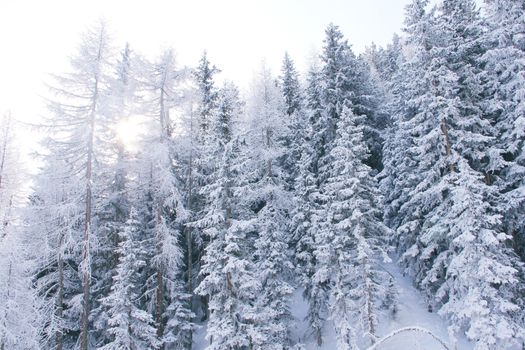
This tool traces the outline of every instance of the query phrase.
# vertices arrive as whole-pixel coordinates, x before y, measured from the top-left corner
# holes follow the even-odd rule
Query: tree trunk
[[[448,128],[448,127],[444,118],[442,118],[441,121],[440,126],[444,136],[445,148],[447,157],[450,157],[452,153],[451,150],[451,145],[449,137]],[[450,163],[449,168],[450,172],[454,172],[455,168],[454,164]]]
[[[5,163],[5,160],[7,152],[7,148],[10,130],[11,120],[11,116],[9,112],[5,117],[6,119],[6,124],[4,127],[4,132],[2,136],[3,136],[2,153],[0,161],[0,190],[2,187],[2,181]]]
[[[266,148],[269,150],[271,146],[271,132],[269,128],[267,128],[265,134],[266,144]],[[267,174],[270,179],[272,179],[273,175],[272,174],[272,162],[271,158],[267,160]]]
[[[163,277],[163,273],[160,267],[158,266],[156,276],[157,283],[156,296],[156,317],[157,331],[157,335],[159,339],[163,336],[164,328],[164,323],[162,318],[164,310],[164,298]]]
[[[189,301],[189,310],[193,310],[193,263],[192,259],[193,253],[193,245],[191,227],[185,224],[184,231],[185,229],[185,234],[187,249],[187,291],[190,296]],[[193,195],[193,149],[190,149],[189,163],[188,176],[188,188],[187,209],[191,211]],[[188,333],[189,340],[188,344],[191,349],[192,339],[193,335],[191,330],[189,330]],[[191,122],[192,124],[193,119],[191,117]],[[191,129],[193,125],[190,125],[190,129]]]
[[[10,295],[9,291],[11,290],[11,281],[12,265],[12,261],[10,261],[9,264],[8,273],[8,277],[7,281],[5,285],[5,288],[7,292],[7,297],[9,300]],[[6,318],[7,320],[7,307],[4,311],[3,324],[3,328],[7,330]],[[5,350],[5,341],[3,338],[3,334],[0,334],[1,337],[2,335],[2,338],[0,338],[0,350]]]
[[[367,258],[364,258],[362,262],[363,272],[363,277],[365,282],[366,304],[366,320],[370,337],[371,344],[373,345],[375,342],[375,331],[376,333],[373,314],[374,312],[373,308],[372,295],[372,287],[370,281],[370,272],[368,268],[369,266],[369,262]]]
[[[62,250],[61,252],[63,241],[63,235],[60,236],[59,246],[58,267],[57,265],[59,277],[58,282],[58,293],[56,303],[56,314],[58,319],[62,319],[63,315],[63,295],[64,277],[63,268],[64,266],[63,261]],[[63,340],[62,329],[56,330],[56,350],[63,350]]]
[[[85,217],[85,226],[83,238],[82,255],[82,278],[83,300],[83,304],[81,320],[81,350],[87,350],[88,346],[87,341],[88,336],[89,318],[90,307],[89,303],[90,299],[90,250],[89,243],[90,239],[92,208],[91,168],[92,157],[91,159],[91,152],[88,157],[88,164],[87,179],[86,194]]]
[[[490,173],[489,172],[485,172],[484,177],[485,184],[490,186],[491,184],[492,186],[492,177]]]
[[[98,77],[95,77],[94,89],[90,113],[88,146],[87,151],[86,177],[85,212],[85,223],[83,239],[82,254],[82,278],[83,300],[81,320],[80,329],[81,333],[80,338],[80,350],[88,350],[89,315],[90,311],[90,247],[89,245],[90,241],[92,217],[92,169],[94,146],[95,120],[96,110],[98,99]],[[99,51],[98,60],[101,57],[100,46]]]

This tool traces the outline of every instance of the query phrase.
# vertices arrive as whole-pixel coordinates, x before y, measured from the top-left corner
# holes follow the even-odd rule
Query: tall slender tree
[[[371,342],[375,342],[380,309],[386,293],[387,275],[378,267],[378,258],[388,256],[383,244],[388,241],[388,231],[382,222],[380,214],[380,196],[377,183],[371,174],[371,169],[365,164],[368,151],[363,138],[364,130],[364,116],[355,116],[349,107],[345,107],[338,123],[337,135],[334,147],[330,153],[332,168],[324,188],[328,201],[323,229],[318,236],[318,256],[323,258],[324,270],[331,280],[331,309],[340,348],[355,348],[356,334],[364,334]],[[358,328],[352,325],[352,319],[360,320]]]
[[[166,50],[157,62],[147,66],[145,87],[149,93],[145,96],[148,115],[152,117],[151,127],[154,131],[141,158],[141,177],[145,183],[141,185],[148,192],[149,204],[145,234],[149,243],[147,266],[144,287],[150,310],[153,312],[158,338],[171,342],[171,336],[179,331],[170,327],[179,324],[173,319],[182,316],[182,323],[189,322],[187,318],[192,312],[184,309],[189,307],[188,300],[182,303],[177,298],[180,293],[183,264],[182,259],[182,249],[180,243],[181,225],[188,217],[181,192],[182,186],[180,177],[176,173],[174,163],[176,159],[172,135],[174,124],[170,116],[170,111],[178,101],[177,85],[182,76],[181,70],[176,69],[173,50]]]
[[[249,138],[252,162],[249,175],[252,179],[250,185],[251,191],[246,195],[255,211],[257,236],[254,241],[254,258],[262,287],[261,294],[257,304],[259,312],[256,324],[263,336],[254,339],[254,347],[258,349],[272,348],[281,349],[289,343],[289,327],[291,315],[286,302],[293,291],[287,279],[292,267],[289,257],[288,245],[291,236],[288,221],[292,204],[286,183],[286,171],[278,161],[287,151],[285,147],[284,136],[289,134],[289,121],[284,118],[282,97],[276,83],[268,69],[264,66],[254,82],[254,95],[249,104],[250,128]]]
[[[19,161],[18,147],[15,141],[16,134],[15,122],[9,111],[0,118],[0,253],[0,280],[3,287],[0,292],[0,349],[23,348],[38,348],[39,324],[42,320],[39,316],[38,300],[35,291],[31,286],[34,260],[34,256],[27,247],[31,237],[21,223],[19,214],[22,201],[21,191],[23,178],[21,174],[22,165]]]
[[[525,138],[524,125],[523,94],[525,90],[525,66],[523,62],[525,55],[525,45],[523,37],[524,24],[523,19],[525,8],[520,1],[504,1],[488,0],[485,7],[487,15],[486,22],[486,29],[483,42],[487,47],[487,52],[480,58],[488,75],[485,81],[484,87],[487,102],[484,107],[484,111],[492,116],[495,127],[496,143],[504,160],[503,164],[499,163],[491,164],[492,168],[486,169],[497,178],[492,181],[500,186],[501,200],[496,206],[502,210],[504,230],[512,235],[513,247],[525,262],[525,228],[521,219],[525,209],[523,191],[524,185],[523,180],[524,176],[523,169],[525,157],[523,151],[523,146]]]
[[[83,37],[78,53],[71,60],[72,72],[62,76],[56,76],[56,84],[51,89],[57,98],[48,103],[53,116],[48,122],[53,135],[48,144],[49,152],[55,157],[61,157],[71,171],[70,176],[79,177],[84,184],[84,193],[81,200],[84,206],[81,252],[80,261],[77,261],[78,272],[81,276],[82,292],[79,344],[81,349],[86,350],[89,346],[90,311],[91,301],[91,244],[97,229],[92,220],[95,214],[96,198],[98,189],[94,188],[99,180],[98,173],[104,160],[101,144],[103,137],[107,115],[108,77],[110,49],[108,36],[105,24],[101,22],[94,27],[87,30]],[[70,198],[70,200],[80,200],[79,198]]]
[[[123,142],[119,138],[117,129],[124,121],[129,119],[136,109],[136,86],[134,57],[127,43],[117,63],[109,84],[109,88],[107,126],[106,130],[109,141],[104,143],[106,147],[105,151],[112,160],[103,171],[105,185],[102,193],[97,215],[98,229],[96,244],[93,248],[93,265],[92,269],[95,282],[92,287],[93,308],[91,317],[93,321],[93,334],[98,344],[106,342],[108,316],[106,306],[99,301],[108,295],[112,284],[112,280],[118,261],[117,250],[119,241],[118,232],[122,230],[129,217],[130,203],[131,199],[129,182],[130,172],[131,156]]]
[[[123,230],[119,232],[119,239],[118,248],[116,252],[119,256],[116,271],[109,295],[100,301],[108,308],[108,327],[107,331],[112,339],[99,349],[111,350],[116,349],[131,350],[140,348],[157,349],[159,344],[151,314],[137,307],[137,271],[146,263],[140,259],[135,241],[140,224],[135,209],[131,209],[130,216]]]
[[[205,231],[210,241],[205,250],[201,273],[204,277],[195,292],[209,297],[209,318],[206,337],[209,342],[207,349],[233,349],[253,347],[253,338],[258,336],[258,332],[254,332],[256,313],[254,303],[262,287],[257,277],[257,270],[251,259],[248,235],[255,231],[255,221],[242,195],[248,190],[248,184],[244,175],[247,159],[243,156],[242,143],[234,137],[231,142],[227,143],[220,163],[216,181],[209,185],[212,200],[207,207],[207,211],[200,223],[206,227]]]

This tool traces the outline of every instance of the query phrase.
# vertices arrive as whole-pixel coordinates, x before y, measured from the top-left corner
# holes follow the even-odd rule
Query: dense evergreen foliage
[[[179,67],[170,48],[152,63],[127,46],[115,56],[104,24],[91,28],[83,37],[68,74],[54,77],[39,172],[32,180],[32,193],[21,212],[14,211],[24,200],[16,195],[21,186],[9,115],[0,123],[0,349],[192,349],[197,329],[205,328],[208,349],[301,349],[300,341],[292,336],[295,321],[289,305],[293,295],[301,292],[307,305],[308,340],[322,346],[330,327],[336,336],[338,349],[357,349],[377,342],[379,325],[395,318],[397,295],[392,277],[383,266],[393,260],[423,293],[429,312],[436,312],[449,322],[451,337],[466,336],[477,349],[505,349],[525,347],[525,141],[525,5],[522,0],[486,0],[483,12],[473,0],[444,0],[432,9],[427,0],[414,0],[407,6],[403,37],[395,35],[387,48],[370,47],[358,57],[335,24],[328,25],[319,58],[303,77],[287,52],[278,77],[263,64],[244,99],[233,82],[216,83],[219,72],[205,52],[195,68]],[[143,130],[132,151],[117,137],[121,121],[139,119]]]

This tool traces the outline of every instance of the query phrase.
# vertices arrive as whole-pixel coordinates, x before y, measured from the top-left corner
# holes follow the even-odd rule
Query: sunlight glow
[[[123,144],[127,151],[136,151],[138,146],[138,142],[142,135],[144,126],[141,122],[139,117],[132,116],[123,119],[115,125],[115,130],[118,140]]]

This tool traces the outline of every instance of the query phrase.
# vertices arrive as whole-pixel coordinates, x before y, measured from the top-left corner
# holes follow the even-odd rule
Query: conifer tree
[[[322,264],[318,271],[327,275],[331,282],[331,310],[341,349],[351,347],[356,340],[350,336],[357,334],[363,334],[375,341],[379,310],[385,293],[386,276],[377,266],[377,256],[383,248],[383,244],[388,238],[388,231],[382,224],[380,215],[378,186],[371,174],[371,170],[365,163],[368,151],[363,139],[363,116],[355,116],[350,108],[344,106],[338,125],[334,148],[330,151],[331,169],[323,190],[327,198],[326,219],[318,236],[316,253]],[[353,317],[361,321],[360,327],[356,329],[351,325]]]
[[[182,77],[182,72],[176,68],[173,51],[170,49],[165,51],[157,62],[146,66],[147,79],[144,86],[150,92],[145,96],[148,115],[152,117],[152,135],[140,156],[141,187],[145,190],[146,208],[144,220],[145,227],[142,240],[146,246],[146,267],[144,273],[143,291],[148,311],[153,312],[158,338],[164,342],[160,346],[173,346],[174,341],[180,346],[192,337],[188,334],[181,335],[180,333],[191,332],[191,322],[192,314],[190,306],[190,299],[182,284],[183,254],[180,238],[183,223],[188,217],[181,192],[182,187],[181,178],[176,172],[174,146],[172,135],[173,129],[173,121],[170,116],[170,110],[179,102],[177,85]],[[172,338],[176,335],[180,336],[176,341]]]
[[[217,102],[217,90],[214,84],[214,75],[221,71],[216,67],[211,65],[207,57],[207,53],[204,52],[200,60],[199,65],[195,71],[194,74],[198,87],[199,101],[198,111],[199,119],[199,127],[201,136],[205,136],[211,123],[212,114],[214,115]]]
[[[99,204],[100,210],[97,217],[99,232],[93,252],[93,273],[95,282],[93,286],[93,307],[92,316],[94,327],[94,336],[99,344],[106,341],[107,315],[105,306],[100,303],[100,299],[108,295],[111,287],[114,270],[118,262],[118,257],[115,253],[119,243],[118,233],[123,227],[129,217],[130,203],[129,175],[130,155],[122,141],[118,139],[115,129],[119,123],[128,118],[136,109],[136,86],[134,74],[135,67],[134,60],[130,47],[127,43],[116,66],[115,72],[110,84],[109,111],[107,118],[110,125],[107,129],[111,141],[107,143],[106,153],[116,160],[106,166],[104,173],[105,180],[108,184],[104,190],[103,198]]]
[[[301,108],[301,96],[299,80],[298,74],[293,61],[289,55],[286,51],[282,64],[280,81],[282,94],[283,95],[286,113],[288,116],[292,116],[297,110]]]
[[[204,205],[209,201],[208,194],[204,189],[214,179],[217,161],[222,155],[224,145],[221,133],[229,129],[229,125],[223,124],[225,129],[221,130],[220,124],[224,122],[229,124],[228,120],[219,120],[229,114],[228,107],[223,103],[233,102],[233,100],[224,99],[226,90],[220,91],[215,84],[215,75],[221,71],[209,61],[205,50],[197,67],[193,72],[193,77],[197,86],[196,90],[195,113],[192,109],[187,133],[190,140],[189,151],[186,167],[186,183],[185,194],[187,206],[191,213],[191,221],[185,227],[186,244],[188,252],[187,259],[188,292],[193,293],[194,286],[198,284],[198,277],[200,266],[200,258],[203,254],[206,237],[194,223],[202,218]],[[197,300],[193,308],[205,319],[207,313],[207,299]]]
[[[281,348],[289,342],[289,325],[291,317],[287,304],[287,300],[293,291],[286,279],[292,266],[289,258],[288,247],[290,236],[287,220],[291,206],[285,184],[286,170],[281,167],[277,160],[286,152],[283,142],[283,136],[288,134],[288,124],[283,115],[281,95],[268,69],[263,67],[254,84],[254,96],[250,102],[249,109],[251,126],[249,136],[252,164],[247,175],[251,178],[250,191],[247,196],[250,206],[255,210],[257,236],[254,241],[254,261],[259,272],[259,277],[262,289],[257,305],[258,311],[258,318],[254,327],[259,327],[259,331],[263,336],[254,339],[254,347],[262,349],[267,348]]]
[[[255,223],[243,197],[248,185],[244,176],[244,169],[247,160],[243,155],[242,144],[234,138],[231,142],[227,143],[218,169],[216,181],[208,186],[212,200],[207,207],[207,212],[198,224],[206,227],[205,232],[209,237],[209,243],[206,247],[201,272],[203,279],[195,292],[209,297],[209,318],[206,337],[209,342],[207,349],[229,349],[248,348],[253,345],[253,340],[258,338],[254,323],[257,313],[253,303],[260,293],[261,286],[254,263],[251,261],[248,235],[255,230]]]
[[[89,337],[91,305],[91,267],[92,244],[99,228],[94,224],[93,218],[97,214],[95,209],[99,199],[101,185],[103,178],[101,170],[108,159],[104,153],[103,146],[106,134],[108,110],[109,61],[110,49],[106,26],[102,22],[96,26],[87,30],[83,37],[78,52],[71,60],[72,72],[61,76],[55,76],[56,84],[50,89],[55,96],[54,100],[49,101],[49,108],[52,114],[47,125],[52,134],[46,145],[53,163],[58,158],[62,170],[66,169],[71,172],[66,175],[78,186],[84,188],[84,194],[76,193],[58,201],[71,202],[71,206],[83,203],[83,219],[76,217],[74,221],[84,227],[81,236],[74,235],[73,241],[81,242],[79,255],[74,258],[74,265],[81,277],[82,295],[80,299],[72,298],[71,302],[80,307],[79,334],[80,349],[87,350],[90,343]]]
[[[295,274],[300,286],[304,288],[303,295],[308,302],[307,321],[318,345],[322,346],[322,335],[324,322],[328,308],[328,285],[327,280],[314,279],[317,267],[317,259],[314,253],[316,248],[314,226],[319,219],[317,215],[320,211],[316,198],[318,188],[315,175],[312,170],[312,159],[315,153],[310,142],[311,137],[306,135],[301,150],[301,156],[298,174],[295,184],[295,209],[292,213],[292,223],[294,251]],[[310,124],[308,135],[313,134]]]
[[[0,349],[21,348],[25,349],[38,348],[39,324],[42,320],[39,315],[38,300],[35,291],[31,286],[34,267],[34,255],[27,247],[32,238],[20,221],[21,187],[23,179],[21,173],[22,166],[19,160],[18,148],[15,139],[15,124],[10,112],[0,117],[0,282],[2,286],[0,293]]]
[[[414,275],[417,284],[426,291],[430,305],[437,306],[452,322],[456,331],[466,329],[469,339],[475,339],[477,349],[505,346],[515,341],[521,329],[514,314],[517,309],[513,302],[516,291],[512,287],[521,266],[505,246],[508,237],[500,231],[498,216],[489,208],[497,193],[483,179],[488,164],[498,163],[497,152],[491,152],[490,126],[481,111],[479,91],[476,87],[479,68],[475,62],[480,52],[475,44],[478,39],[477,14],[472,1],[444,1],[434,17],[424,17],[424,3],[416,1],[411,6],[407,22],[412,30],[410,40],[421,48],[414,62],[421,77],[418,81],[422,88],[409,91],[407,115],[398,121],[410,139],[406,153],[414,161],[414,182],[404,189],[404,200],[400,207],[403,220],[398,228],[398,246],[402,248],[402,256]],[[479,289],[479,285],[491,283],[496,278],[503,292],[497,296],[488,288]],[[468,272],[459,266],[478,266],[484,261],[493,268],[474,273]],[[504,303],[508,307],[489,311],[478,305],[496,305]],[[507,332],[500,332],[494,323],[506,324]],[[490,242],[497,249],[479,248]],[[480,315],[490,313],[495,323]],[[458,305],[460,299],[464,304]]]
[[[485,7],[487,15],[486,22],[486,29],[483,42],[488,48],[481,60],[487,74],[484,86],[486,97],[485,112],[492,116],[495,126],[496,144],[504,160],[503,164],[499,163],[493,164],[486,170],[497,177],[491,181],[498,185],[502,194],[496,206],[502,210],[504,230],[513,236],[513,246],[516,252],[525,260],[525,230],[522,218],[524,211],[523,180],[524,176],[523,169],[525,157],[523,151],[523,147],[525,136],[523,132],[525,123],[523,105],[523,99],[525,88],[525,66],[523,62],[525,55],[525,42],[523,36],[524,25],[523,18],[525,10],[522,2],[518,1],[488,0]]]
[[[39,297],[39,313],[42,317],[39,332],[41,336],[39,345],[45,348],[67,349],[77,342],[79,329],[78,316],[81,310],[79,301],[81,297],[81,285],[77,269],[80,253],[78,242],[81,236],[82,212],[82,207],[78,199],[82,198],[80,180],[76,177],[71,177],[72,167],[60,157],[47,156],[43,167],[35,180],[35,188],[26,213],[26,219],[29,225],[28,232],[33,238],[28,247],[39,247],[35,250],[35,289]]]
[[[298,175],[298,164],[301,154],[302,141],[304,137],[305,128],[307,127],[306,118],[302,96],[302,92],[299,81],[299,75],[297,72],[293,61],[287,53],[285,53],[282,66],[279,82],[285,110],[285,119],[287,116],[288,132],[284,137],[282,141],[285,148],[285,153],[279,162],[285,172],[289,189],[294,189],[294,182]]]
[[[146,263],[139,258],[138,249],[134,240],[139,229],[136,210],[131,209],[130,216],[123,230],[119,232],[119,239],[118,248],[116,252],[119,256],[116,271],[109,295],[100,301],[108,308],[108,332],[112,339],[99,349],[123,349],[128,350],[144,348],[157,349],[159,344],[157,338],[152,315],[136,306],[137,292],[137,279],[136,271]]]

